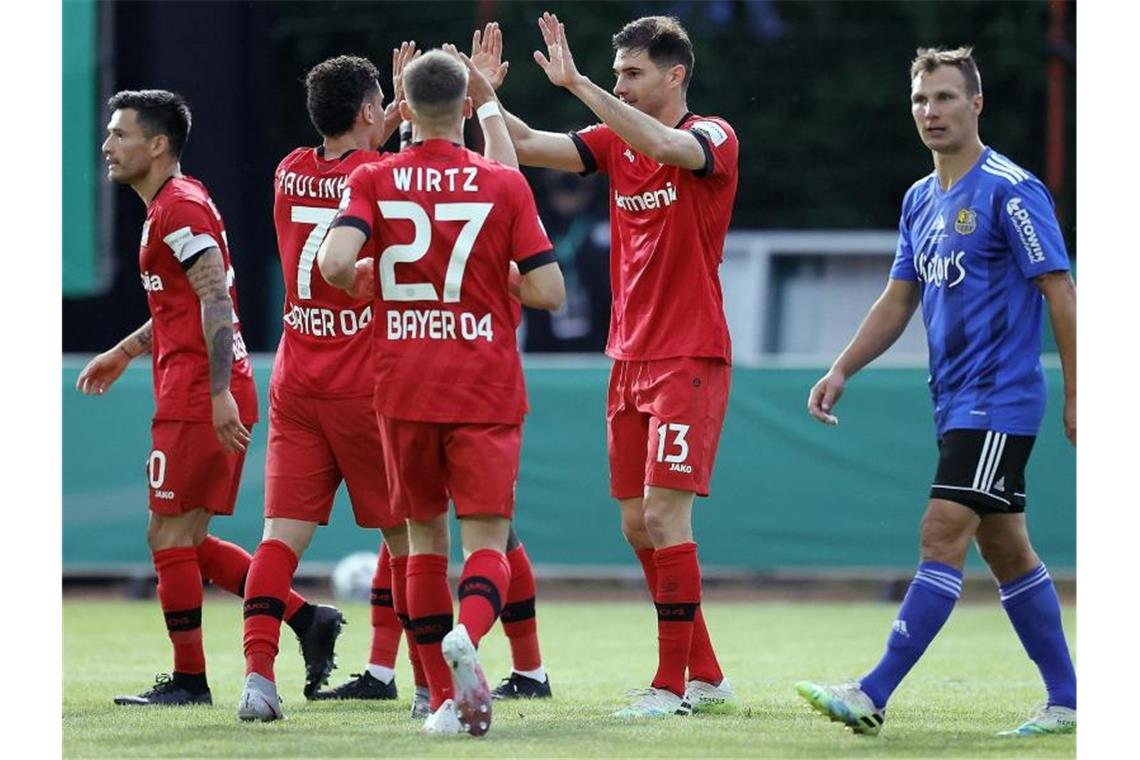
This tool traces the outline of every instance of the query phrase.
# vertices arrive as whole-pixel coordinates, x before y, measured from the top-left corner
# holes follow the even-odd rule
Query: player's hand
[[[838,418],[831,411],[842,395],[845,385],[845,376],[833,369],[823,376],[812,388],[809,394],[807,408],[810,415],[824,424],[835,426],[839,424]]]
[[[538,21],[547,49],[548,57],[539,51],[534,51],[533,55],[536,62],[543,69],[551,83],[564,88],[572,88],[582,77],[577,68],[566,40],[564,26],[558,19],[556,15],[546,12]]]
[[[517,265],[513,260],[509,264],[508,287],[509,292],[512,298],[521,302],[521,291],[522,277]]]
[[[1063,421],[1066,435],[1075,447],[1077,443],[1077,406],[1076,395],[1066,397],[1063,413]]]
[[[384,118],[386,122],[400,119],[399,112],[399,103],[404,100],[404,92],[402,75],[404,69],[408,63],[421,55],[422,51],[416,49],[416,42],[412,41],[402,41],[399,48],[394,48],[392,54],[392,71],[393,97],[384,110]]]
[[[496,100],[494,88],[485,76],[474,64],[470,58],[461,52],[453,44],[447,43],[441,46],[444,51],[458,59],[467,69],[469,77],[467,95],[471,98],[473,107],[478,108],[488,102]]]
[[[227,389],[211,397],[212,409],[212,422],[219,441],[223,449],[230,452],[244,452],[252,438],[249,431],[241,422],[237,405],[230,391]]]
[[[473,34],[470,58],[473,64],[496,90],[500,88],[504,81],[509,67],[509,62],[502,62],[502,34],[498,22],[489,22],[481,33],[477,28]]]
[[[376,290],[375,285],[375,259],[368,257],[356,261],[354,269],[354,280],[351,287],[346,292],[350,297],[359,300],[374,300]]]
[[[110,350],[102,353],[93,358],[79,374],[76,384],[77,390],[86,395],[102,395],[123,373],[132,359],[122,349],[117,346]]]

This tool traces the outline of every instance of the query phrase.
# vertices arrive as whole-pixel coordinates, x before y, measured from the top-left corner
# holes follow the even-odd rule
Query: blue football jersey
[[[1040,360],[1044,298],[1032,279],[1042,274],[1071,268],[1049,192],[1035,176],[987,146],[974,166],[948,191],[942,192],[935,172],[917,182],[905,193],[899,227],[899,242],[890,278],[917,282],[921,289],[922,308],[929,349],[930,386],[938,435],[950,429],[987,429],[1015,435],[1037,435],[1044,412],[1047,389]]]

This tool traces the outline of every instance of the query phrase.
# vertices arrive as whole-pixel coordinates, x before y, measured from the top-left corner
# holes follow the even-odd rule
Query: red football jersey
[[[375,407],[381,414],[400,419],[435,422],[520,424],[527,407],[524,382],[515,337],[515,314],[508,288],[509,262],[515,260],[523,273],[554,260],[552,245],[541,226],[530,187],[519,171],[500,165],[447,140],[429,140],[372,164],[359,167],[352,173],[336,225],[352,225],[375,240],[378,251],[374,333]]]
[[[337,159],[325,160],[317,148],[305,147],[294,150],[280,162],[275,173],[274,218],[285,289],[284,327],[275,360],[271,384],[297,394],[330,398],[372,395],[373,379],[370,338],[373,309],[371,300],[356,300],[324,281],[316,265],[316,253],[336,213],[350,173],[358,166],[380,160],[381,154],[371,151],[352,151]],[[362,249],[361,256],[375,256],[371,242]]]
[[[613,298],[606,354],[615,359],[640,361],[677,357],[715,357],[731,361],[731,348],[718,273],[738,182],[738,140],[730,125],[721,118],[686,114],[677,127],[691,132],[700,142],[708,159],[705,169],[697,171],[662,164],[634,150],[603,123],[571,133],[587,172],[599,171],[610,176],[611,257],[610,266]]]
[[[152,350],[153,378],[156,402],[155,420],[212,421],[207,347],[203,332],[200,302],[182,265],[206,249],[217,247],[221,253],[233,306],[233,362],[230,388],[244,424],[258,419],[257,399],[250,362],[241,334],[232,266],[222,218],[203,184],[186,175],[171,178],[161,187],[149,206],[140,244],[140,274],[147,295],[153,330]]]

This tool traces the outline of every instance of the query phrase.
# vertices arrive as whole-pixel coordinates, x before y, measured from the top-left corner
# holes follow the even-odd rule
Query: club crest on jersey
[[[966,235],[973,233],[977,229],[976,212],[968,208],[962,208],[958,213],[955,222],[955,229],[959,234]]]

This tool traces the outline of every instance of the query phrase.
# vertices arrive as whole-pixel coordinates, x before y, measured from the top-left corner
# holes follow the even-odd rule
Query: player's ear
[[[670,84],[679,87],[683,86],[686,72],[684,65],[680,64],[675,64],[670,71]]]
[[[973,111],[976,116],[981,114],[984,106],[984,99],[983,94],[979,93],[974,96],[972,105]]]
[[[399,112],[402,120],[405,121],[413,121],[413,112],[407,100],[401,100],[398,105]]]
[[[370,100],[366,100],[362,105],[359,112],[359,115],[363,123],[368,126],[374,125],[377,121],[372,102]]]
[[[168,136],[158,132],[151,140],[150,151],[152,159],[160,157],[170,149],[170,141]]]

